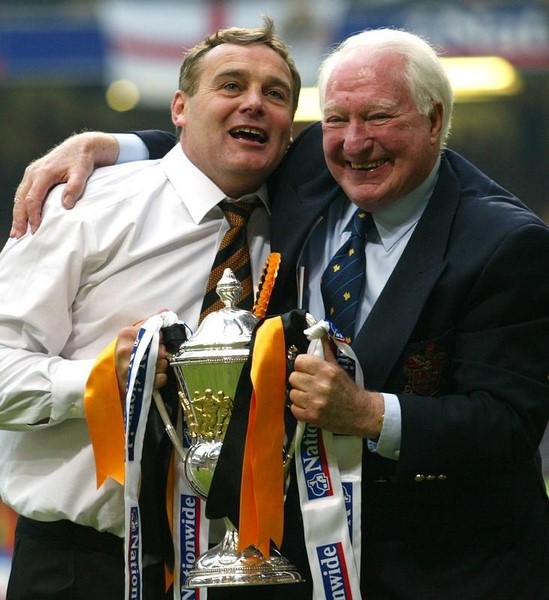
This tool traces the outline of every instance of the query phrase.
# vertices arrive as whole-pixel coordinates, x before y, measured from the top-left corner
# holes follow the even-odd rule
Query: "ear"
[[[442,128],[442,124],[443,114],[444,109],[442,103],[434,103],[431,113],[429,117],[430,121],[430,130],[431,140],[433,144],[439,141]]]
[[[171,115],[173,124],[177,127],[181,128],[185,126],[187,121],[187,109],[188,97],[182,90],[176,91],[172,100],[171,107]]]

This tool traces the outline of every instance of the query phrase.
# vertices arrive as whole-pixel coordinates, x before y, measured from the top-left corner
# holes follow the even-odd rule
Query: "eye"
[[[267,98],[272,102],[280,106],[289,106],[290,100],[289,101],[290,95],[290,91],[278,88],[273,89],[269,89],[266,93]]]
[[[223,88],[228,91],[231,92],[235,91],[239,91],[240,87],[236,82],[228,82],[224,84]]]
[[[285,94],[279,90],[270,90],[268,93],[268,95],[276,99],[283,100],[285,99]]]
[[[369,121],[380,122],[384,122],[390,119],[392,117],[391,116],[385,113],[378,113],[371,115],[368,119]]]
[[[329,124],[340,124],[345,122],[345,120],[342,116],[338,115],[326,115],[323,120],[324,123]]]

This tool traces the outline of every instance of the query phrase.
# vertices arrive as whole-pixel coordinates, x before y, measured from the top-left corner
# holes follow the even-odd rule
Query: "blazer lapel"
[[[326,208],[330,204],[340,196],[345,197],[343,191],[335,182],[327,170],[318,177],[296,188],[287,187],[284,191],[284,202],[278,202],[273,205],[271,212],[271,228],[273,249],[284,249],[290,256],[295,257],[299,252],[311,228]]]
[[[280,253],[282,259],[271,301],[271,306],[277,310],[281,308],[290,306],[287,300],[292,299],[291,307],[295,309],[297,294],[297,274],[296,270],[298,261],[307,239],[317,221],[322,218],[322,214],[327,206],[341,196],[345,198],[343,191],[335,182],[327,170],[316,178],[296,188],[287,186],[284,191],[284,202],[279,202],[274,204],[271,211],[271,243],[272,251]]]
[[[364,373],[365,385],[373,389],[381,390],[413,331],[425,302],[446,266],[446,251],[453,220],[459,200],[459,186],[457,180],[449,173],[447,163],[443,160],[439,179],[431,199],[420,220],[404,252],[370,314],[353,343],[353,348],[359,359]]]

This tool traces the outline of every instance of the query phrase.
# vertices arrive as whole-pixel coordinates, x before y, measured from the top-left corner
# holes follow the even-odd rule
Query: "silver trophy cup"
[[[180,455],[185,455],[185,471],[191,486],[200,497],[207,498],[232,411],[236,387],[243,367],[249,356],[252,332],[258,320],[251,312],[236,308],[243,287],[230,269],[226,270],[216,289],[225,307],[207,316],[193,336],[181,346],[177,354],[170,357],[170,365],[175,371],[178,383],[179,395],[191,440],[190,448],[184,453],[178,448]],[[271,556],[264,556],[257,548],[250,546],[242,552],[238,552],[238,532],[229,519],[225,519],[226,532],[222,541],[197,559],[185,582],[185,587],[209,587],[291,583],[303,581],[297,570],[279,553],[273,550]]]

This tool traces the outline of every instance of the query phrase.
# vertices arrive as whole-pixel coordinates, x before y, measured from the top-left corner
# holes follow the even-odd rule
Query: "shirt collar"
[[[168,179],[175,189],[196,224],[200,223],[210,211],[227,198],[226,194],[186,157],[180,144],[176,145],[161,161],[162,167]],[[245,200],[258,196],[269,212],[267,185],[262,185],[256,193],[245,195],[240,199]]]

